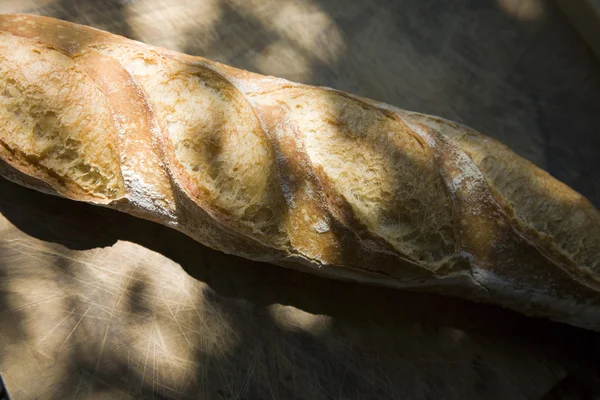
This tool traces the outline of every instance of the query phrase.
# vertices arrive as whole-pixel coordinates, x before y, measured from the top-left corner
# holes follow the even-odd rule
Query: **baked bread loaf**
[[[327,88],[314,87],[247,72],[198,57],[194,57],[151,46],[88,27],[32,15],[0,15],[0,171],[7,179],[55,195],[109,207],[180,230],[203,244],[227,253],[338,278],[409,289],[425,290],[503,306],[528,315],[544,317],[600,331],[600,213],[589,201],[501,144],[470,129],[447,120],[408,111]]]

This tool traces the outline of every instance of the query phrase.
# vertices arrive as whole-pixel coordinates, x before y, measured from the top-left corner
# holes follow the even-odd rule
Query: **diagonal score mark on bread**
[[[285,236],[280,222],[277,217],[282,214],[281,208],[285,206],[280,188],[277,182],[274,151],[252,107],[235,87],[222,76],[206,67],[198,65],[187,65],[154,52],[130,46],[103,45],[94,47],[97,51],[116,59],[145,92],[163,132],[167,155],[172,155],[169,162],[178,182],[183,182],[187,194],[199,204],[221,218],[231,218],[232,223],[242,223],[250,234],[266,236],[278,246],[284,244]]]
[[[441,119],[411,112],[330,89],[313,87],[235,69],[212,61],[142,44],[102,31],[49,18],[23,15],[0,15],[0,153],[2,175],[27,186],[77,200],[100,204],[175,228],[206,245],[225,252],[338,278],[396,287],[420,289],[496,304],[529,314],[600,330],[600,309],[598,269],[600,246],[600,214],[586,199],[498,143],[467,128]]]
[[[111,121],[107,102],[103,94],[93,83],[90,77],[69,57],[55,50],[19,37],[3,34],[0,44],[0,62],[2,66],[0,104],[3,125],[1,150],[4,157],[28,170],[34,171],[39,178],[49,181],[61,194],[71,192],[88,200],[107,202],[124,195],[123,183],[118,163],[119,155],[115,143],[118,135]],[[82,109],[87,104],[92,105],[92,110]],[[74,82],[68,87],[64,82]],[[19,135],[9,134],[18,131]]]

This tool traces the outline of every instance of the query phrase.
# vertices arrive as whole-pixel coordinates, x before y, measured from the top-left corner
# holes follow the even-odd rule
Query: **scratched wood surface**
[[[555,399],[591,395],[598,387],[596,334],[540,320],[528,319],[500,309],[440,297],[332,281],[220,254],[205,248],[174,231],[112,211],[43,195],[0,179],[0,371],[14,399],[419,399]],[[600,205],[600,128],[600,64],[554,4],[545,1],[339,0],[154,0],[148,1],[2,0],[0,12],[31,12],[83,23],[157,45],[218,60],[238,67],[308,83],[330,86],[406,108],[447,117],[494,136]]]

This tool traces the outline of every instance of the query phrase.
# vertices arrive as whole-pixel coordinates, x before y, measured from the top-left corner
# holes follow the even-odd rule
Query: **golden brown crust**
[[[433,291],[498,305],[600,331],[599,263],[600,257],[600,213],[583,197],[496,142],[465,127],[438,118],[410,112],[331,89],[312,87],[244,71],[207,60],[153,47],[101,31],[45,17],[2,14],[0,24],[0,64],[2,90],[9,90],[0,103],[0,174],[28,186],[73,199],[98,203],[176,228],[204,244],[229,253],[329,276],[395,287]],[[68,167],[72,161],[94,167],[103,180],[89,187]],[[83,138],[83,145],[74,149],[77,158],[68,162],[56,158],[71,137]],[[52,68],[80,77],[77,83],[43,83]],[[59,107],[75,100],[57,95],[63,87],[76,92],[80,107],[73,116]],[[17,43],[26,54],[8,55],[8,47]],[[51,137],[50,151],[38,147]],[[22,75],[23,66],[38,74]],[[43,114],[51,110],[55,119]],[[102,124],[104,136],[95,126]],[[26,108],[25,123],[20,118]]]
[[[118,163],[119,151],[114,144],[118,134],[110,122],[110,115],[104,94],[85,71],[71,58],[52,48],[12,35],[2,34],[0,45],[0,62],[3,73],[0,77],[0,113],[5,128],[0,136],[0,146],[4,159],[25,169],[32,175],[44,181],[52,182],[58,192],[75,194],[83,199],[100,203],[106,203],[119,198],[125,193]],[[84,110],[84,105],[93,105],[93,110]],[[68,86],[64,85],[65,80],[73,83]],[[90,111],[96,113],[95,117],[90,117]],[[20,135],[9,134],[19,130]]]

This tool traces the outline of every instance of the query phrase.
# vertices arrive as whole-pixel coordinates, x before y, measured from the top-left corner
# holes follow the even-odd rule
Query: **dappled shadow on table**
[[[21,355],[20,345],[30,349],[27,357],[2,360],[14,377],[26,372],[33,362],[51,371],[38,385],[60,398],[102,391],[159,398],[194,398],[198,396],[232,398],[393,398],[397,393],[424,398],[444,393],[449,398],[503,398],[508,392],[526,399],[544,392],[569,371],[594,362],[586,350],[592,348],[596,334],[545,321],[529,319],[504,310],[450,298],[335,281],[222,254],[206,248],[173,230],[113,211],[37,193],[1,180],[0,212],[15,227],[5,226],[3,233],[7,239],[1,245],[5,286],[0,300],[6,304],[1,331],[10,317],[21,334],[11,336],[11,350]]]

